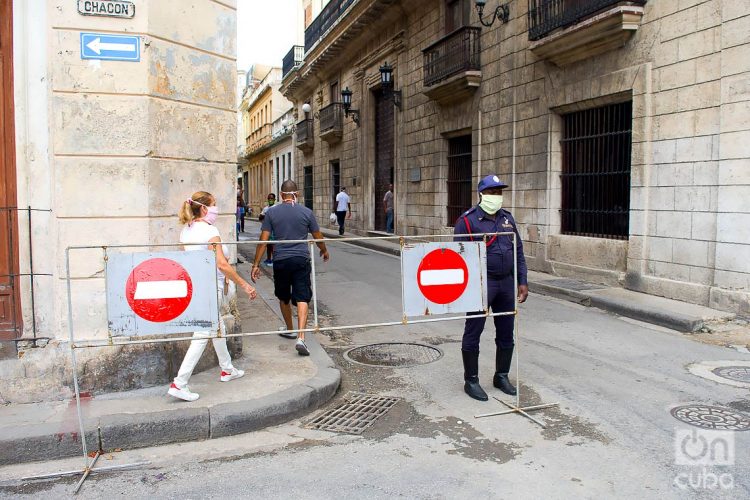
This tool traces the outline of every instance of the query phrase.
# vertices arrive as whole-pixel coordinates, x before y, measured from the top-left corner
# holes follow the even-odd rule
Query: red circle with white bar
[[[136,266],[130,274],[126,282],[125,291],[126,298],[132,310],[143,319],[153,322],[168,322],[180,316],[187,308],[191,302],[193,289],[190,277],[186,269],[174,260],[162,258],[154,258],[145,261]]]
[[[463,258],[456,252],[450,249],[436,249],[426,255],[421,261],[417,271],[417,282],[420,290],[426,299],[437,304],[446,304],[456,301],[464,292],[468,284],[468,268]]]

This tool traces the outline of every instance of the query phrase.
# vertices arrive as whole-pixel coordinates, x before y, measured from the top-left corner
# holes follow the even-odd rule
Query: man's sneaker
[[[269,259],[263,261],[263,264],[269,267],[272,267],[273,265],[273,261]]]
[[[189,387],[187,386],[180,388],[174,383],[172,383],[168,391],[168,394],[179,399],[187,401],[194,401],[199,398],[199,394],[190,391]]]
[[[245,373],[244,370],[240,370],[233,367],[230,371],[226,371],[222,370],[220,378],[221,382],[227,382],[239,378],[243,377]]]
[[[285,338],[292,339],[296,339],[298,338],[298,334],[294,332],[289,332],[286,327],[280,327],[279,330],[279,335]]]
[[[305,343],[302,339],[298,339],[295,347],[299,355],[304,356],[309,356],[309,351]]]

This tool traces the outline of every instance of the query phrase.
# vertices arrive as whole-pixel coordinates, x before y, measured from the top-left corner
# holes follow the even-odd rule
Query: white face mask
[[[481,195],[481,200],[479,204],[480,208],[488,214],[492,215],[498,212],[502,208],[503,196],[501,195]]]
[[[284,196],[282,195],[291,195],[293,196],[293,200],[291,202],[293,206],[297,201],[297,192],[285,192],[281,191],[282,197]]]

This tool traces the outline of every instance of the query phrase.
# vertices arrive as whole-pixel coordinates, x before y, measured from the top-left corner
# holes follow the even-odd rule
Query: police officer
[[[455,222],[454,229],[455,241],[484,240],[487,246],[487,294],[488,304],[494,313],[514,311],[514,257],[517,263],[518,297],[519,304],[524,302],[528,296],[527,271],[521,240],[511,213],[502,209],[503,191],[508,186],[499,179],[497,175],[490,175],[483,178],[478,185],[480,200],[478,205],[468,210]],[[464,389],[469,396],[480,401],[488,401],[488,396],[479,384],[478,365],[480,337],[485,326],[486,316],[466,319],[462,343],[462,352],[465,384]],[[516,395],[516,389],[508,378],[514,347],[514,315],[494,316],[496,353],[496,367],[492,385],[507,394]],[[513,255],[513,241],[510,235],[480,237],[459,236],[480,233],[512,232],[516,233],[516,256]],[[475,315],[484,314],[483,310],[468,314]]]

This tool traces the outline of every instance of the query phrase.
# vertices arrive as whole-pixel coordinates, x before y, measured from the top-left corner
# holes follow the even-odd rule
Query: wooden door
[[[9,339],[21,337],[20,304],[18,293],[18,262],[15,159],[13,90],[12,51],[12,0],[0,0],[0,339]]]
[[[374,230],[381,231],[386,231],[386,220],[383,205],[383,200],[389,184],[393,183],[394,175],[394,103],[390,100],[384,99],[381,91],[375,91],[375,105],[376,109],[375,120],[375,164],[374,203],[375,211]]]

